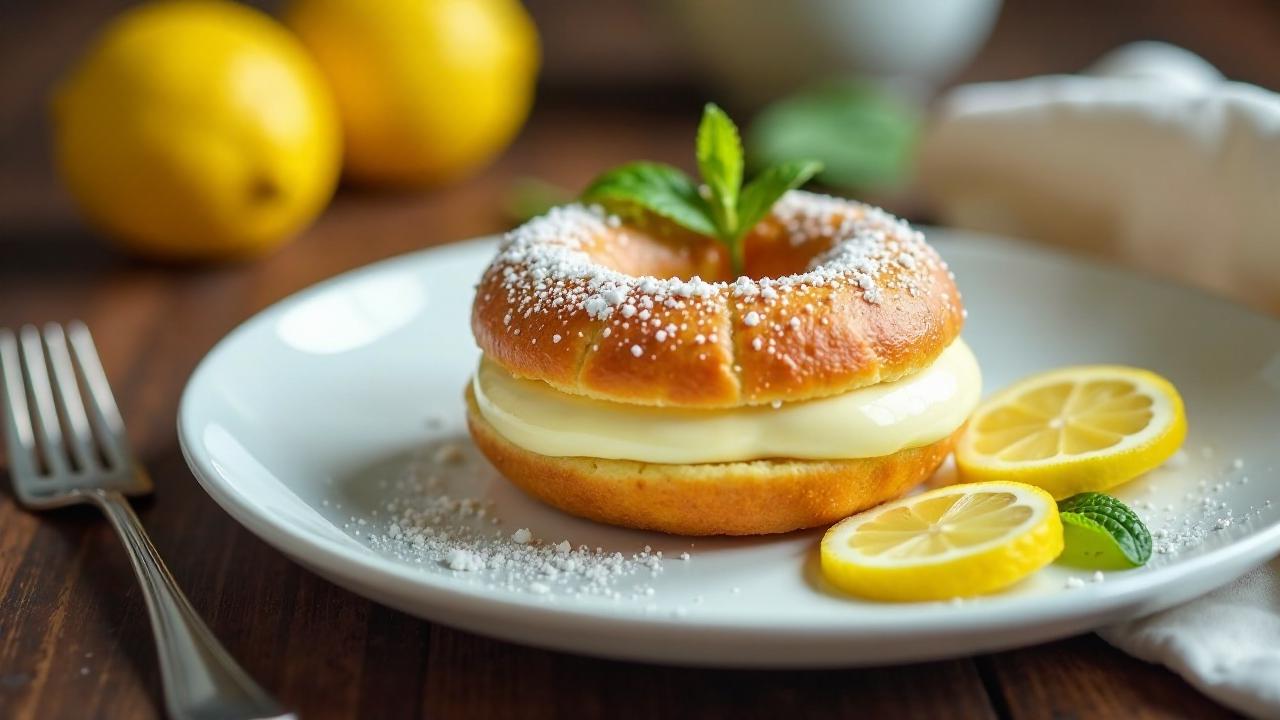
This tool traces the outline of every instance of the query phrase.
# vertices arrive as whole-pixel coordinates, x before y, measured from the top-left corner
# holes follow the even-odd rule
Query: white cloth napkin
[[[1104,629],[1099,634],[1113,645],[1141,659],[1166,665],[1210,697],[1243,713],[1262,718],[1280,718],[1280,558],[1255,570],[1228,586],[1182,606],[1163,611],[1142,619]]]
[[[1225,80],[1212,66],[1189,52],[1165,44],[1145,42],[1119,48],[1082,75],[1048,76],[959,87],[941,99],[922,144],[920,178],[946,223],[1056,243],[1111,256],[1129,264],[1204,286],[1265,309],[1280,309],[1280,95],[1255,86]]]
[[[1184,50],[1160,43],[1136,43],[1109,54],[1084,75],[1043,77],[959,87],[941,99],[922,144],[920,181],[940,209],[942,223],[1072,246],[1211,288],[1260,307],[1280,310],[1280,95],[1257,87],[1228,81],[1204,60]],[[1103,630],[1100,635],[1117,647],[1147,661],[1165,664],[1215,700],[1256,717],[1280,718],[1280,560],[1274,560],[1227,587],[1185,605]]]

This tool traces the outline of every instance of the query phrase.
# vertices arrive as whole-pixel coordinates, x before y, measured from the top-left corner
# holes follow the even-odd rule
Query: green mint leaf
[[[702,180],[708,186],[711,196],[708,200],[721,239],[731,238],[738,233],[739,221],[736,215],[738,196],[743,177],[744,156],[738,129],[726,113],[713,103],[707,103],[697,132],[696,145],[696,157]]]
[[[753,121],[746,138],[749,154],[755,166],[761,167],[799,158],[815,158],[825,163],[821,179],[824,184],[859,189],[891,187],[903,183],[909,173],[922,122],[919,108],[865,82],[857,81],[835,81],[818,84],[768,106]]]
[[[810,160],[787,162],[770,168],[757,176],[743,189],[737,211],[743,234],[748,231],[767,215],[776,201],[787,191],[801,186],[820,172],[823,166],[820,162]]]
[[[1152,537],[1139,517],[1119,499],[1099,493],[1085,492],[1059,502],[1059,512],[1063,523],[1065,548],[1059,560],[1065,564],[1091,569],[1126,569],[1141,566],[1149,560],[1152,550]]]
[[[713,237],[717,236],[717,228],[695,183],[679,169],[664,164],[648,162],[632,162],[606,172],[594,180],[583,193],[582,200],[589,202],[597,202],[612,209],[625,212],[636,209],[646,210],[695,232]]]

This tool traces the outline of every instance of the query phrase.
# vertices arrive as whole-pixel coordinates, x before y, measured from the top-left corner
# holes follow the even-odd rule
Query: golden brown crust
[[[527,493],[570,514],[613,525],[685,535],[746,535],[778,533],[830,524],[859,511],[897,497],[929,478],[950,452],[958,433],[936,443],[877,458],[832,461],[776,460],[713,464],[673,465],[578,457],[551,457],[528,451],[506,440],[481,414],[468,388],[468,428],[478,447],[503,475]]]
[[[637,230],[581,208],[567,208],[515,230],[480,281],[472,316],[473,335],[483,352],[516,376],[543,380],[563,392],[634,404],[718,408],[823,397],[906,376],[930,364],[959,334],[964,319],[960,297],[946,266],[916,231],[888,215],[851,201],[792,192],[747,238],[750,277],[782,276],[777,280],[715,281],[726,274],[723,254],[712,240]]]

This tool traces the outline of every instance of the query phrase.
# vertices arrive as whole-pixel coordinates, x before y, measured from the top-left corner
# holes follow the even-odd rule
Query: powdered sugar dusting
[[[592,254],[605,243],[623,243],[628,237],[619,220],[598,206],[566,205],[511,231],[485,276],[490,288],[495,279],[510,311],[504,319],[505,332],[513,336],[521,329],[511,323],[512,317],[537,318],[552,337],[566,336],[575,315],[607,323],[591,350],[614,346],[638,360],[650,360],[685,343],[729,341],[719,324],[727,316],[738,326],[769,334],[798,330],[801,321],[792,318],[790,296],[815,287],[848,288],[869,305],[882,303],[889,294],[937,292],[950,303],[949,288],[935,288],[931,277],[943,264],[925,244],[923,235],[902,221],[877,208],[843,199],[792,190],[776,203],[763,231],[782,232],[793,246],[821,240],[827,247],[812,258],[805,271],[774,278],[739,277],[731,282],[625,274],[598,261]],[[684,320],[682,330],[693,325],[689,334],[676,333],[672,320]]]
[[[353,519],[347,526],[376,549],[401,561],[445,573],[494,589],[543,597],[552,602],[559,597],[596,597],[620,602],[637,601],[641,610],[651,606],[655,592],[650,582],[664,572],[662,553],[648,547],[630,554],[573,544],[568,538],[539,538],[529,527],[505,530],[492,502],[483,498],[454,494],[470,483],[452,482],[477,471],[476,465],[462,458],[461,445],[448,443],[416,453],[398,477],[385,481],[390,498],[368,518]]]
[[[1125,499],[1151,531],[1156,558],[1164,557],[1171,559],[1184,553],[1197,551],[1203,545],[1220,536],[1229,535],[1233,529],[1247,528],[1270,509],[1270,501],[1261,506],[1251,506],[1241,514],[1232,509],[1236,504],[1228,498],[1235,490],[1249,484],[1249,477],[1243,472],[1244,462],[1234,460],[1223,465],[1213,461],[1215,450],[1210,446],[1203,446],[1198,462],[1186,450],[1179,450],[1164,466],[1138,482],[1145,485],[1146,493]],[[1128,489],[1132,494],[1137,490],[1136,486]]]

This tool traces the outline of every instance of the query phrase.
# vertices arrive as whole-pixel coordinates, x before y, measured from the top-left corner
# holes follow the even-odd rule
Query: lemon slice
[[[820,558],[823,574],[832,584],[848,592],[873,599],[899,601],[939,600],[985,594],[1006,588],[1053,561],[1063,550],[1063,531],[1055,501],[1045,491],[1029,485],[1007,482],[952,485],[886,504],[845,519],[828,530],[821,544]]]
[[[1171,382],[1149,371],[1121,366],[1081,366],[1060,369],[1028,377],[988,399],[971,417],[968,429],[957,445],[956,457],[961,477],[967,481],[1018,481],[1040,486],[1059,500],[1081,492],[1106,490],[1134,478],[1160,465],[1178,449],[1187,434],[1183,402]]]

